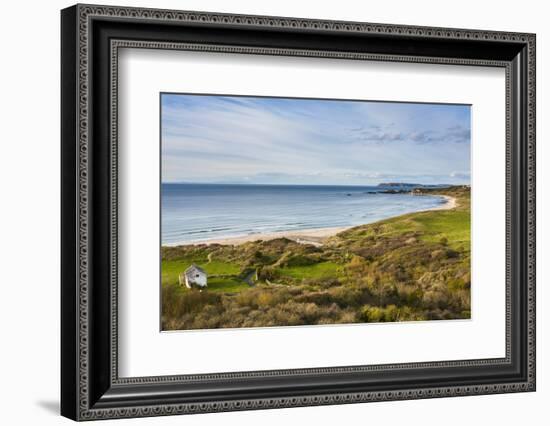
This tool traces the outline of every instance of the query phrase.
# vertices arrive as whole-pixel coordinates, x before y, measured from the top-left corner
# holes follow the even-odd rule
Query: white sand
[[[286,238],[301,243],[320,245],[325,239],[352,227],[348,227],[317,228],[303,230],[275,232],[260,234],[256,234],[204,241],[202,244],[208,244],[237,245],[249,242],[258,241],[266,241],[281,238]],[[201,244],[200,241],[194,244]]]
[[[218,239],[204,241],[190,242],[185,244],[204,244],[209,245],[213,244],[228,245],[238,245],[255,241],[267,241],[279,238],[285,238],[300,243],[321,246],[326,239],[346,230],[360,225],[353,225],[355,226],[339,227],[319,228],[302,230],[274,232],[261,234],[256,234]],[[444,195],[439,195],[445,199],[446,203],[423,211],[454,209],[457,205],[456,198]]]
[[[438,196],[443,197],[446,201],[446,203],[435,207],[430,209],[424,210],[424,211],[445,210],[453,209],[453,208],[457,207],[457,201],[455,197],[444,195],[440,195]]]

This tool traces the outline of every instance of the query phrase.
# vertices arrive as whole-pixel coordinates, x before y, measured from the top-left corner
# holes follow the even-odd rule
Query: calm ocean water
[[[373,222],[394,216],[435,207],[445,202],[441,196],[412,196],[408,194],[393,194],[371,193],[389,189],[372,186],[311,186],[289,185],[241,185],[219,184],[161,184],[162,244],[171,245],[178,243],[182,244],[236,236],[294,230],[359,225]]]

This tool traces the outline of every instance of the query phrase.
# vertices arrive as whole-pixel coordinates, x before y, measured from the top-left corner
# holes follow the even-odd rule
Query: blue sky
[[[461,184],[470,182],[470,106],[456,105],[301,99],[169,94],[161,94],[162,182],[199,182],[216,183],[368,185],[391,181],[398,181],[430,184],[443,183]]]

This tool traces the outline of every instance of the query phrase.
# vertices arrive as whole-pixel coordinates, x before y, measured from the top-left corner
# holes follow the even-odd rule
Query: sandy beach
[[[441,197],[445,199],[446,201],[447,202],[431,209],[424,210],[424,211],[445,210],[453,209],[453,208],[457,207],[457,201],[455,197],[444,195],[438,195]]]
[[[210,245],[214,244],[227,245],[238,245],[255,241],[267,241],[279,238],[285,238],[300,243],[321,246],[326,239],[355,226],[348,226],[344,227],[335,227],[287,231],[275,232],[260,234],[255,234],[203,241],[191,242],[185,244],[203,244]],[[456,198],[445,195],[439,195],[446,200],[446,202],[434,208],[422,211],[445,210],[454,209],[457,205]]]
[[[195,243],[196,244],[205,244],[209,245],[213,244],[230,245],[238,245],[249,242],[258,241],[267,241],[279,238],[286,238],[300,243],[318,245],[322,245],[324,240],[345,230],[351,228],[352,227],[337,227],[310,229],[291,231],[285,231],[260,234],[254,234],[242,236],[232,237],[221,239],[211,240]]]

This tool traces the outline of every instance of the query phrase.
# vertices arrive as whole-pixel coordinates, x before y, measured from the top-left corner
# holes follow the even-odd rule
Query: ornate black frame
[[[62,42],[62,152],[62,269],[61,414],[75,420],[145,416],[406,399],[527,391],[535,391],[535,35],[530,34],[346,22],[82,5],[77,5],[61,11]],[[117,364],[117,79],[117,54],[120,47],[199,50],[272,55],[292,55],[364,60],[439,63],[501,67],[506,69],[507,137],[507,260],[507,338],[505,358],[389,365],[330,367],[319,369],[265,371],[185,376],[119,378]]]

